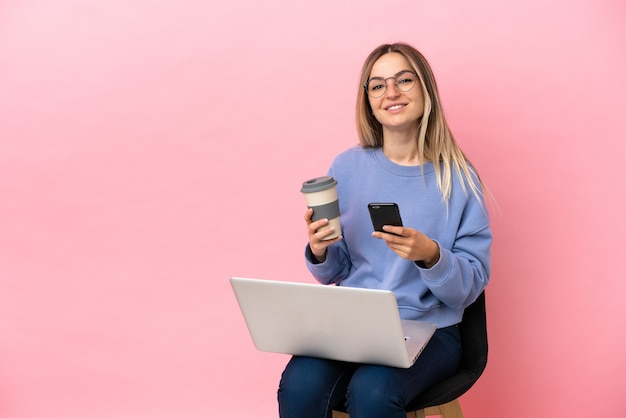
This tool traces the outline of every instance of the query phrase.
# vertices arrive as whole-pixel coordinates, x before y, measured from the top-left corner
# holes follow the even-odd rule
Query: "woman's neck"
[[[386,157],[393,162],[399,165],[408,166],[413,166],[420,165],[421,163],[418,152],[416,138],[414,134],[388,134],[384,135],[382,150]]]

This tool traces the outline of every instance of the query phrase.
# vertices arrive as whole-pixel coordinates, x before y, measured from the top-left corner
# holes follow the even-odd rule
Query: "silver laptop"
[[[426,322],[400,319],[395,295],[390,291],[333,286],[233,277],[230,281],[255,346],[260,351],[325,358],[351,362],[377,364],[405,368],[413,364],[435,331],[437,325]]]

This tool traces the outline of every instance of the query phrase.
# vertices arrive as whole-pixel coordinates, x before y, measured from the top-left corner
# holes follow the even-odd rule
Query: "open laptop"
[[[435,331],[437,325],[426,322],[400,319],[395,295],[391,291],[277,281],[236,277],[232,277],[230,281],[255,346],[260,351],[325,358],[352,362],[376,364],[405,368],[413,364]]]

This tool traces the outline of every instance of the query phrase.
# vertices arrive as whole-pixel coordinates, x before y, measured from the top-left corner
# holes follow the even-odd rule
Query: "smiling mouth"
[[[405,104],[397,104],[399,105],[394,105],[387,108],[386,110],[390,110],[391,111],[400,109],[406,106]]]

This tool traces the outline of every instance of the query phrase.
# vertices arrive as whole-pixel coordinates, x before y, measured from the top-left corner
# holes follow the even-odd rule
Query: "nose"
[[[400,92],[397,86],[395,78],[391,78],[386,80],[387,86],[385,94],[385,96],[390,97],[396,97],[400,95]]]

